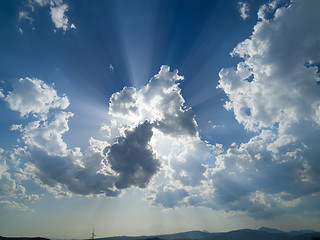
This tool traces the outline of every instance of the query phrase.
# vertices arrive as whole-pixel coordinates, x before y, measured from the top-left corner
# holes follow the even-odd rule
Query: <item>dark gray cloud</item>
[[[32,173],[33,177],[40,180],[42,184],[46,185],[54,189],[55,188],[66,187],[67,190],[74,193],[83,195],[96,194],[104,194],[107,196],[116,196],[121,192],[114,188],[115,176],[110,173],[100,173],[94,168],[89,168],[76,164],[75,160],[95,161],[94,158],[99,158],[100,162],[104,159],[99,152],[87,154],[81,157],[83,159],[76,159],[82,156],[73,156],[72,154],[65,156],[50,156],[44,150],[34,148],[29,151],[29,161],[36,167]],[[96,168],[101,168],[98,163]]]
[[[147,121],[144,122],[131,131],[126,131],[125,136],[118,138],[118,142],[112,145],[109,150],[107,157],[112,169],[119,174],[116,182],[115,183],[116,187],[120,189],[128,188],[132,186],[137,186],[141,188],[145,188],[154,174],[158,173],[160,166],[160,162],[156,158],[149,144],[151,138],[153,134],[152,129],[152,125]]]

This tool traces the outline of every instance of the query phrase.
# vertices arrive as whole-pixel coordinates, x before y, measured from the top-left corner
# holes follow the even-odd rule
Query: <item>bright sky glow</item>
[[[274,227],[285,231],[305,229],[319,230],[320,214],[320,84],[319,66],[320,62],[320,2],[316,0],[230,1],[194,0],[121,0],[99,1],[65,0],[26,0],[20,1],[2,0],[0,4],[0,53],[0,236],[41,236],[51,238],[89,238],[93,227],[98,237],[121,235],[150,235],[195,230],[217,232],[245,228]]]

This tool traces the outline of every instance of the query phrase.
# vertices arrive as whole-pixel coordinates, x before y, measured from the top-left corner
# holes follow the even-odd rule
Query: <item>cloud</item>
[[[34,20],[30,17],[28,12],[24,11],[20,11],[19,14],[18,19],[19,21],[24,20],[28,20],[31,24],[33,21]]]
[[[249,7],[248,3],[244,2],[240,2],[238,3],[239,7],[239,11],[241,18],[245,20],[246,19],[249,17]]]
[[[24,145],[23,150],[18,154],[12,154],[13,158],[7,161],[16,161],[16,165],[15,169],[20,173],[17,176],[21,179],[33,178],[39,184],[58,196],[63,195],[70,195],[71,192],[84,195],[95,194],[104,194],[108,196],[114,196],[119,194],[120,192],[114,188],[115,177],[114,174],[109,172],[107,164],[102,163],[106,156],[103,156],[103,149],[98,141],[90,141],[90,145],[83,155],[79,148],[69,149],[63,139],[63,134],[69,130],[68,122],[73,113],[63,111],[68,107],[69,103],[67,96],[59,97],[53,86],[49,86],[41,80],[37,79],[24,78],[19,80],[14,84],[12,92],[9,92],[3,99],[12,110],[19,111],[21,117],[27,118],[31,113],[35,119],[26,124],[14,125],[10,129],[21,131],[21,141]],[[3,173],[1,181],[3,182],[1,191],[2,195],[11,195],[15,193],[17,186],[9,173]]]
[[[107,196],[117,196],[120,192],[114,189],[115,176],[111,174],[104,168],[104,164],[102,162],[103,158],[100,153],[89,148],[84,156],[79,151],[75,150],[66,156],[50,156],[45,152],[38,149],[35,149],[30,152],[30,163],[33,167],[30,173],[36,181],[37,181],[58,196],[65,192],[67,194],[74,193],[82,195],[95,195],[104,194]]]
[[[200,142],[196,127],[195,117],[191,109],[184,106],[184,101],[178,84],[183,78],[179,76],[177,70],[170,72],[170,67],[162,66],[158,74],[151,78],[148,84],[138,91],[132,87],[127,87],[111,96],[109,107],[109,117],[110,121],[102,126],[102,133],[107,133],[103,139],[99,140],[91,138],[89,142],[89,146],[84,152],[79,148],[69,149],[62,136],[69,131],[69,118],[73,116],[73,113],[65,111],[69,104],[67,96],[59,96],[54,86],[50,86],[38,79],[23,78],[16,82],[12,91],[6,94],[3,99],[11,109],[20,112],[20,116],[30,120],[27,124],[11,125],[11,130],[21,131],[20,143],[24,145],[24,149],[16,158],[20,169],[15,176],[21,179],[25,179],[22,175],[27,176],[54,194],[58,197],[65,195],[70,197],[72,193],[83,195],[96,195],[103,194],[109,197],[117,196],[125,189],[132,187],[146,188],[163,170],[168,177],[168,182],[173,181],[186,186],[199,186],[204,178],[205,168],[200,161],[195,161],[195,155],[200,153]],[[166,146],[170,153],[167,157],[160,148],[155,148],[154,144],[160,140],[154,140],[161,135],[167,140],[176,142],[171,146]],[[180,152],[175,156],[177,148]],[[196,149],[187,153],[192,148]],[[33,118],[28,118],[31,114]]]
[[[57,29],[62,29],[65,31],[66,31],[71,28],[71,27],[69,23],[68,22],[68,18],[65,14],[66,11],[68,11],[68,5],[62,2],[64,1],[61,0],[55,0],[57,1],[52,1],[50,2],[51,18]],[[71,25],[73,26],[72,28],[75,28],[74,24]]]
[[[201,186],[203,181],[206,181],[204,174],[206,170],[206,164],[213,163],[214,161],[214,155],[213,157],[210,147],[199,139],[197,138],[191,141],[185,141],[172,143],[171,148],[169,144],[165,147],[172,150],[168,155],[170,173],[169,171],[166,175],[171,175],[171,178],[176,181],[176,185],[193,187]],[[163,159],[167,156],[162,155]],[[161,151],[157,152],[161,154]]]
[[[270,212],[271,216],[285,206],[280,204],[286,201],[283,196],[290,196],[291,200],[297,202],[303,196],[314,194],[320,190],[319,180],[320,166],[317,160],[320,145],[316,139],[320,136],[320,123],[319,119],[320,95],[318,65],[320,61],[320,56],[317,50],[320,46],[320,33],[313,28],[320,20],[319,15],[315,9],[320,7],[319,2],[310,0],[306,1],[297,0],[292,2],[290,6],[279,6],[279,1],[273,1],[261,7],[259,11],[260,20],[255,26],[252,34],[249,38],[238,44],[232,52],[232,56],[238,56],[243,59],[238,63],[237,68],[225,68],[220,71],[219,87],[228,95],[229,99],[225,104],[227,110],[233,111],[236,119],[248,130],[257,133],[248,143],[244,143],[239,146],[233,145],[224,153],[216,157],[220,170],[211,173],[215,190],[214,201],[229,210],[240,210],[252,212],[255,217],[262,217],[257,213],[265,211]],[[303,21],[298,20],[296,16],[301,16]],[[273,17],[269,17],[273,10]]]
[[[1,197],[5,196],[9,196],[16,195],[24,194],[25,190],[25,188],[20,185],[16,185],[16,182],[12,179],[10,174],[7,172],[0,174],[0,195]]]
[[[29,0],[25,2],[26,9],[19,12],[18,18],[19,22],[23,20],[28,20],[31,25],[36,17],[32,18],[29,14],[34,13],[34,9],[37,7],[43,7],[50,6],[50,13],[52,21],[54,24],[56,29],[54,31],[57,29],[61,29],[65,32],[71,29],[76,29],[76,28],[75,24],[71,23],[70,25],[68,17],[65,13],[69,10],[69,6],[62,0]],[[18,25],[19,32],[23,34],[23,31]],[[31,13],[30,11],[29,9],[31,9]]]
[[[145,188],[148,184],[152,176],[159,171],[160,163],[156,158],[149,144],[151,138],[153,134],[152,131],[152,125],[147,121],[137,126],[133,131],[126,131],[125,136],[118,138],[118,142],[112,145],[108,150],[107,157],[111,165],[111,168],[119,174],[118,178],[115,184],[117,188],[121,189],[126,188],[133,186],[137,186],[141,188]]]
[[[111,64],[109,64],[109,70],[110,72],[114,72],[115,70],[113,65]]]
[[[233,112],[237,121],[254,135],[248,142],[226,146],[219,144],[212,146],[200,139],[194,112],[186,106],[179,84],[183,79],[176,70],[170,71],[169,66],[162,66],[159,72],[143,88],[126,87],[112,95],[109,102],[108,121],[100,128],[105,135],[98,140],[91,138],[87,149],[69,148],[62,136],[69,131],[69,119],[74,114],[66,110],[69,104],[67,96],[59,96],[56,90],[39,79],[21,78],[9,93],[0,95],[10,108],[26,118],[33,116],[27,124],[12,125],[12,130],[20,131],[24,151],[18,156],[20,171],[58,197],[74,194],[118,196],[128,188],[137,187],[150,191],[154,205],[170,208],[189,205],[202,206],[229,211],[246,212],[257,218],[281,214],[284,210],[306,208],[305,199],[314,199],[319,189],[320,166],[318,162],[319,150],[320,103],[318,66],[320,61],[319,49],[320,39],[315,27],[319,21],[319,2],[309,0],[301,1],[295,0],[289,7],[279,1],[273,1],[261,7],[258,13],[259,19],[251,36],[236,46],[231,55],[240,58],[237,68],[225,68],[220,71],[219,88],[225,92],[229,99],[225,104],[226,109]],[[70,25],[66,16],[68,6],[61,1],[38,1],[34,4],[50,7],[53,21],[57,29],[67,30],[76,26]],[[8,173],[6,169],[1,176],[8,186],[6,196],[18,191],[14,182],[18,175]],[[239,6],[243,19],[248,17],[248,3],[241,2]]]
[[[22,139],[26,145],[32,148],[37,148],[41,149],[45,151],[50,155],[57,155],[61,156],[67,154],[67,147],[66,143],[62,140],[62,135],[69,130],[68,123],[68,119],[74,115],[72,113],[68,112],[61,111],[55,115],[54,119],[49,123],[46,121],[35,121],[30,123],[20,130],[22,133]]]
[[[320,34],[312,29],[315,19],[318,19],[312,9],[317,2],[308,1],[302,4],[300,1],[294,1],[290,8],[281,8],[277,10],[273,21],[271,22],[264,20],[258,22],[251,38],[239,43],[232,53],[245,59],[237,65],[237,69],[222,69],[219,74],[220,75],[219,88],[223,89],[229,97],[230,101],[226,103],[226,108],[234,111],[237,120],[245,126],[247,130],[255,131],[264,128],[269,128],[277,124],[281,127],[292,123],[296,123],[304,119],[318,123],[317,115],[319,107],[319,90],[317,83],[319,78],[317,65],[311,65],[320,61],[320,55],[314,52],[319,46],[319,40]],[[306,16],[303,22],[299,22],[295,28],[288,26],[297,21],[295,18],[296,14]],[[306,63],[312,63],[307,68]],[[290,41],[290,39],[295,39],[295,41]],[[253,76],[252,80],[248,79]]]
[[[37,194],[33,194],[29,195],[25,195],[22,199],[34,202],[35,201],[40,199],[39,195]]]
[[[54,89],[52,85],[51,87],[41,80],[33,78],[21,78],[15,83],[13,87],[13,91],[9,92],[5,97],[4,100],[8,105],[10,109],[16,111],[20,112],[20,117],[25,117],[31,114],[38,117],[39,115],[43,119],[47,119],[47,114],[50,109],[54,108],[65,109],[69,106],[69,102],[68,98],[64,94],[61,98]]]
[[[129,129],[133,126],[138,126],[142,123],[148,123],[152,130],[153,134],[150,140],[150,144],[155,155],[161,162],[161,172],[167,177],[161,181],[167,181],[170,183],[173,181],[180,186],[200,186],[205,179],[204,174],[207,168],[202,164],[210,158],[210,149],[200,140],[194,114],[191,109],[186,107],[179,86],[179,82],[183,80],[183,77],[178,75],[177,69],[171,72],[169,66],[162,66],[158,74],[151,78],[148,84],[138,91],[133,87],[125,87],[119,92],[113,94],[110,99],[109,112],[111,119],[108,130],[111,136],[123,133],[124,129]],[[127,151],[121,150],[125,153]]]
[[[0,164],[1,162],[0,169],[0,197],[7,197],[17,195],[24,195],[25,193],[25,189],[23,186],[16,184],[16,182],[12,177],[10,173],[8,172],[9,168],[7,165],[7,162],[13,161],[13,155],[8,151],[6,151],[1,148],[0,149]]]
[[[136,125],[140,122],[147,120],[163,133],[171,135],[175,137],[187,136],[194,137],[197,135],[197,125],[194,118],[194,114],[191,109],[185,107],[185,101],[181,94],[181,90],[179,87],[179,81],[183,80],[183,77],[178,75],[177,69],[171,72],[169,66],[162,66],[158,74],[151,78],[148,84],[138,91],[133,87],[126,87],[121,91],[113,94],[110,99],[110,105],[109,112],[117,123],[128,125],[132,124]]]
[[[180,206],[184,204],[183,200],[190,195],[189,194],[185,189],[177,189],[175,188],[171,189],[166,186],[161,186],[158,190],[156,196],[154,200],[154,205],[156,205],[161,206],[167,208],[172,208]]]
[[[50,0],[29,0],[30,4],[35,4],[35,3],[40,5],[42,7],[50,3]]]
[[[21,203],[18,203],[14,201],[4,200],[0,200],[0,204],[3,205],[4,205],[8,208],[13,209],[15,209],[26,212],[34,212],[34,210]]]

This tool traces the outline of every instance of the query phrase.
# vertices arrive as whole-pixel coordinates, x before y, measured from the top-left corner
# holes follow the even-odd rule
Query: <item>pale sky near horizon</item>
[[[49,238],[90,238],[93,227],[97,237],[124,235],[151,235],[196,230],[219,232],[245,228],[255,229],[265,226],[286,231],[306,229],[320,230],[320,86],[319,66],[320,62],[320,1],[316,0],[229,0],[111,0],[101,1],[69,0],[2,0],[0,7],[0,236],[41,236]]]

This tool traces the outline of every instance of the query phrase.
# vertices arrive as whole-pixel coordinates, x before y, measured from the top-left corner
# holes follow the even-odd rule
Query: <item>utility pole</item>
[[[94,232],[94,228],[93,230],[92,235],[92,240],[94,240],[94,238],[96,235]]]

